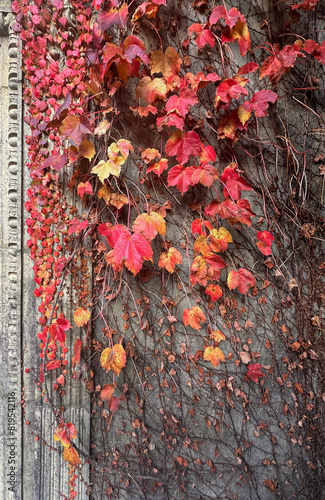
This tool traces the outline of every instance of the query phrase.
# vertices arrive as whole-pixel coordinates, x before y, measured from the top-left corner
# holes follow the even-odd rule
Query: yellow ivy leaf
[[[83,326],[85,324],[89,321],[90,317],[90,312],[87,310],[82,308],[78,308],[74,313],[74,318],[75,324],[79,327]]]
[[[206,361],[210,361],[212,365],[212,366],[216,367],[220,364],[221,360],[223,362],[225,361],[225,357],[223,352],[218,347],[212,348],[214,347],[209,347],[205,349],[204,354],[204,360]]]
[[[122,369],[126,364],[126,355],[123,346],[120,344],[115,344],[112,349],[110,348],[106,348],[102,351],[100,359],[100,363],[103,368],[106,372],[112,369],[115,374],[119,375]]]

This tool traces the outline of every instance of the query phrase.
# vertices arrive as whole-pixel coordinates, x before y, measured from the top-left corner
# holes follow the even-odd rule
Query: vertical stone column
[[[39,374],[40,363],[37,333],[38,329],[38,305],[34,295],[33,266],[26,243],[28,238],[24,222],[27,215],[24,209],[29,178],[29,171],[25,166],[24,135],[29,132],[24,129],[21,64],[19,56],[18,40],[11,27],[15,17],[11,14],[11,1],[0,0],[0,172],[0,349],[0,500],[57,500],[63,494],[69,496],[67,467],[60,454],[50,447],[61,448],[53,442],[53,431],[55,424],[50,407],[44,405],[36,384]],[[69,419],[75,423],[79,433],[80,445],[84,451],[89,452],[89,398],[83,386],[68,405]],[[87,499],[85,482],[77,480],[77,499]],[[29,427],[24,424],[20,401],[23,387],[26,407],[26,419],[30,421]],[[88,465],[82,468],[83,480],[89,482]],[[28,368],[27,374],[23,368]]]
[[[11,10],[11,3],[1,1],[0,6],[0,102],[1,110],[0,133],[1,204],[0,213],[0,277],[1,297],[0,307],[1,325],[0,348],[0,430],[1,434],[0,447],[0,458],[1,495],[2,500],[22,498],[22,425],[20,400],[21,396],[21,357],[22,267],[22,202],[22,184],[21,180],[22,166],[21,133],[21,82],[16,38],[10,26],[13,21]]]

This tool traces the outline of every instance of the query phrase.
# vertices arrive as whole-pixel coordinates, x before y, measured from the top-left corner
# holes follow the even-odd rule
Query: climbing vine
[[[136,494],[169,498],[167,480],[158,475],[159,455],[150,439],[155,432],[175,454],[168,458],[172,477],[184,498],[212,498],[207,471],[229,476],[231,467],[244,467],[238,481],[245,483],[252,477],[243,450],[253,446],[242,428],[239,444],[231,445],[236,464],[215,465],[212,459],[220,456],[215,437],[205,438],[188,431],[180,416],[193,401],[198,404],[212,388],[226,397],[218,402],[215,393],[203,417],[205,428],[220,434],[226,407],[234,408],[235,397],[244,415],[242,426],[254,417],[248,415],[254,399],[287,417],[294,414],[288,405],[280,410],[268,401],[274,379],[281,388],[295,369],[308,361],[319,366],[313,338],[305,338],[301,330],[287,327],[280,311],[290,309],[291,295],[279,299],[280,309],[271,314],[268,309],[279,289],[306,296],[302,277],[283,273],[284,253],[294,234],[283,217],[308,211],[307,197],[315,191],[306,187],[306,149],[294,144],[284,130],[270,140],[263,130],[281,121],[282,105],[289,91],[281,83],[298,68],[314,68],[313,82],[299,86],[299,91],[316,91],[321,87],[316,75],[325,63],[325,43],[294,33],[294,27],[320,7],[318,0],[282,4],[287,20],[284,36],[275,42],[270,21],[264,18],[257,45],[247,20],[251,13],[248,6],[235,8],[231,2],[215,5],[203,0],[178,4],[164,0],[122,3],[111,1],[15,0],[11,6],[16,16],[15,30],[20,33],[25,88],[28,158],[31,179],[26,206],[28,240],[40,313],[38,334],[41,361],[38,385],[45,402],[51,406],[55,419],[54,440],[61,443],[70,476],[70,498],[77,497],[76,482],[83,463],[91,464],[93,493],[100,482],[107,498],[118,498],[118,484],[135,488]],[[94,415],[98,412],[103,431],[136,438],[123,449],[104,440],[97,459],[77,444],[78,429],[64,412],[65,387],[73,387],[74,381],[81,381],[91,395]],[[310,248],[323,240],[319,235],[324,219],[309,219],[301,225],[299,238]],[[151,431],[145,426],[144,407],[171,394],[180,393],[174,409],[168,400],[160,407],[161,427],[154,416]],[[305,388],[297,381],[294,386],[298,397],[316,413],[323,396]],[[267,324],[282,323],[272,342],[261,334],[257,347],[251,347],[250,329],[263,331]],[[279,485],[279,474],[264,478],[263,487],[288,499]],[[281,368],[275,354],[277,336],[291,354],[298,353],[299,361],[290,360],[283,352]],[[189,493],[188,470],[202,482],[201,491]],[[253,432],[267,435],[269,424],[261,418]],[[286,189],[292,199],[299,193],[299,200],[289,206],[280,200]],[[131,462],[139,455],[142,472],[134,476]],[[265,157],[265,148],[274,149],[277,165]],[[260,163],[257,175],[247,167],[251,159]],[[321,319],[316,313],[310,326],[321,328]],[[193,406],[186,418],[200,420]],[[263,467],[276,466],[274,459],[265,458]],[[152,367],[146,358],[147,349],[155,360]],[[140,389],[132,390],[132,378],[140,382]],[[130,422],[119,426],[128,411]],[[319,164],[324,157],[314,155],[314,163]],[[311,472],[319,466],[308,460]],[[279,416],[279,429],[287,431]],[[209,451],[198,452],[208,442]],[[298,441],[293,429],[289,437]],[[301,175],[300,158],[305,162]],[[276,445],[275,432],[270,441]],[[111,456],[110,467],[104,461]],[[68,298],[73,301],[72,314]],[[149,482],[151,494],[144,483]]]

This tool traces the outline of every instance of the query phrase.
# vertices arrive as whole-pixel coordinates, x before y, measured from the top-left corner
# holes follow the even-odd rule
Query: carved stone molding
[[[22,490],[22,420],[20,400],[21,396],[21,361],[22,339],[22,187],[22,150],[21,146],[22,126],[21,76],[18,52],[18,40],[12,28],[14,17],[11,13],[11,3],[0,2],[0,28],[1,76],[0,80],[1,118],[0,130],[1,140],[1,162],[0,241],[1,302],[0,309],[2,331],[0,339],[0,367],[2,375],[0,389],[1,404],[0,415],[0,424],[2,439],[0,445],[1,460],[0,469],[3,499],[20,499]]]

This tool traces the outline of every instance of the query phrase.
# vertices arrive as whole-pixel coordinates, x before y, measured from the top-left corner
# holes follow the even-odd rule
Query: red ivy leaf
[[[186,88],[182,88],[180,91],[179,96],[175,95],[169,98],[166,104],[166,109],[168,113],[175,111],[181,116],[185,118],[189,110],[189,106],[196,104],[198,101],[196,94],[190,89]]]
[[[292,10],[299,9],[303,10],[310,11],[314,10],[319,0],[304,0],[302,3],[298,4],[291,4],[290,7]]]
[[[175,131],[172,135],[167,142],[165,147],[166,155],[169,156],[177,156],[177,161],[182,164],[186,163],[191,155],[196,156],[200,155],[202,148],[200,139],[197,133],[193,131],[188,132],[184,135],[181,131]]]
[[[230,290],[237,288],[242,293],[246,295],[250,287],[255,286],[256,281],[252,273],[247,270],[243,268],[239,268],[238,272],[233,270],[229,273],[227,281],[228,286]]]
[[[268,231],[264,231],[262,232],[258,232],[257,234],[257,238],[258,240],[257,245],[259,249],[263,254],[267,256],[272,254],[272,252],[271,247],[274,240],[274,236],[269,232]]]
[[[32,172],[38,173],[40,172],[45,168],[50,167],[58,171],[60,170],[66,165],[68,158],[67,154],[65,153],[61,155],[60,153],[52,153],[47,159],[43,161],[39,167]]]
[[[258,363],[254,364],[252,364],[248,365],[248,370],[246,374],[246,377],[257,383],[259,379],[260,378],[265,377],[265,375],[261,370],[261,365]]]
[[[205,290],[205,293],[210,296],[210,297],[213,303],[214,302],[220,298],[222,297],[222,290],[219,285],[211,284],[210,285],[209,284]]]
[[[135,275],[140,271],[144,260],[151,260],[153,256],[153,251],[147,239],[140,233],[135,233],[132,235],[128,232],[122,232],[122,233],[117,240],[114,247],[114,259],[117,265],[124,263],[127,268]]]
[[[193,174],[195,170],[194,167],[186,167],[185,169],[183,165],[177,165],[170,169],[168,176],[168,186],[176,186],[182,195],[186,192],[191,184],[191,179]]]
[[[59,133],[63,139],[69,139],[73,143],[78,146],[82,143],[85,134],[92,133],[92,128],[90,123],[87,117],[83,115],[79,117],[80,116],[74,115],[69,115],[63,120],[62,124],[59,128]]]
[[[246,101],[239,107],[238,112],[238,116],[240,120],[243,125],[247,122],[251,114],[254,110],[256,117],[263,117],[267,115],[267,111],[269,104],[269,102],[274,103],[278,98],[277,94],[269,90],[263,90],[255,93],[250,101]]]
[[[305,57],[303,53],[300,50],[302,43],[300,39],[292,45],[287,45],[281,50],[279,44],[274,44],[273,47],[274,54],[265,59],[261,67],[260,72],[260,79],[265,78],[263,77],[268,76],[272,84],[277,83],[280,79],[282,75],[290,71],[290,68],[294,66],[295,63],[298,56]]]
[[[101,11],[98,16],[98,22],[100,30],[104,31],[110,28],[114,23],[119,28],[123,30],[126,25],[128,13],[128,7],[126,3],[123,3],[119,10],[115,7],[113,7],[108,11]]]
[[[198,48],[202,48],[207,44],[209,44],[211,48],[215,46],[215,41],[214,37],[209,29],[204,29],[204,28],[201,24],[197,23],[195,23],[188,28],[188,30],[190,34],[195,33],[196,35],[194,41]]]
[[[225,187],[223,192],[226,199],[231,196],[236,201],[241,198],[241,191],[245,190],[246,191],[251,191],[252,187],[244,178],[240,177],[237,171],[238,167],[237,163],[232,163],[227,167],[226,167],[220,178],[225,183]]]

